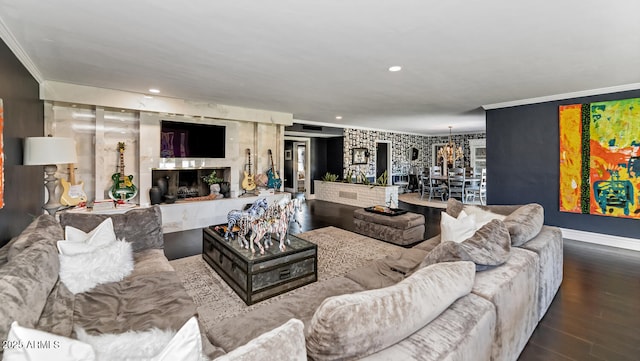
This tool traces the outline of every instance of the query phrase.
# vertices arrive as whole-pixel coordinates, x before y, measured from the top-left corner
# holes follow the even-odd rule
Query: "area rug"
[[[442,201],[438,198],[432,198],[430,202],[428,199],[428,194],[426,194],[421,200],[421,196],[419,192],[414,193],[404,193],[399,195],[398,200],[406,203],[423,206],[445,209],[447,205],[446,201]]]
[[[326,227],[295,235],[318,245],[318,281],[314,283],[252,305],[248,307],[240,298],[208,264],[203,260],[202,255],[198,255],[170,261],[177,273],[188,293],[193,299],[198,309],[199,316],[207,328],[222,320],[226,319],[269,303],[276,302],[281,298],[303,289],[316,288],[322,282],[335,277],[341,276],[354,269],[362,266],[373,260],[398,253],[404,248],[380,241],[335,227]]]

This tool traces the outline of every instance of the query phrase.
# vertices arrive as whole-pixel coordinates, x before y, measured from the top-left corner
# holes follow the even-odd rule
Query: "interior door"
[[[377,143],[376,150],[376,179],[381,176],[384,172],[388,170],[388,161],[389,163],[388,154],[389,143]]]

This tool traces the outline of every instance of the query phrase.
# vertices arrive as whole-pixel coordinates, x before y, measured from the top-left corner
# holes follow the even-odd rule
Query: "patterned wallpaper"
[[[344,156],[345,172],[350,169],[357,172],[363,171],[370,176],[375,175],[376,153],[376,140],[390,141],[392,145],[392,174],[401,173],[403,165],[407,168],[415,166],[419,172],[427,167],[431,166],[433,161],[433,144],[447,144],[450,136],[424,136],[380,131],[345,128],[344,133]],[[470,167],[470,158],[469,139],[482,139],[486,138],[486,133],[475,133],[473,134],[466,134],[452,135],[452,141],[458,146],[462,145],[464,152],[464,167]],[[367,164],[352,164],[352,148],[368,148],[370,155]],[[414,161],[410,160],[409,152],[412,148],[418,149],[418,159]]]

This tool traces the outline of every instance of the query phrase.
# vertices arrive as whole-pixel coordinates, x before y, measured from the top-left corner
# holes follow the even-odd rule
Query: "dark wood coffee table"
[[[273,240],[274,244],[261,255],[257,249],[255,253],[240,247],[235,239],[226,241],[220,233],[212,226],[203,229],[203,258],[240,297],[248,305],[252,304],[305,285],[317,281],[317,245],[292,235],[287,235],[291,243],[286,245],[285,251],[280,251],[278,240]]]

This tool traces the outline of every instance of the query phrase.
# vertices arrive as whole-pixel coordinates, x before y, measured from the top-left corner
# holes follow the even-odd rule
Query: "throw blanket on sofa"
[[[441,262],[464,261],[473,261],[476,265],[476,270],[480,271],[500,265],[507,261],[510,255],[511,245],[511,241],[508,229],[502,221],[494,219],[476,231],[474,235],[460,243],[450,241],[442,242],[426,255],[420,266],[422,267]]]

